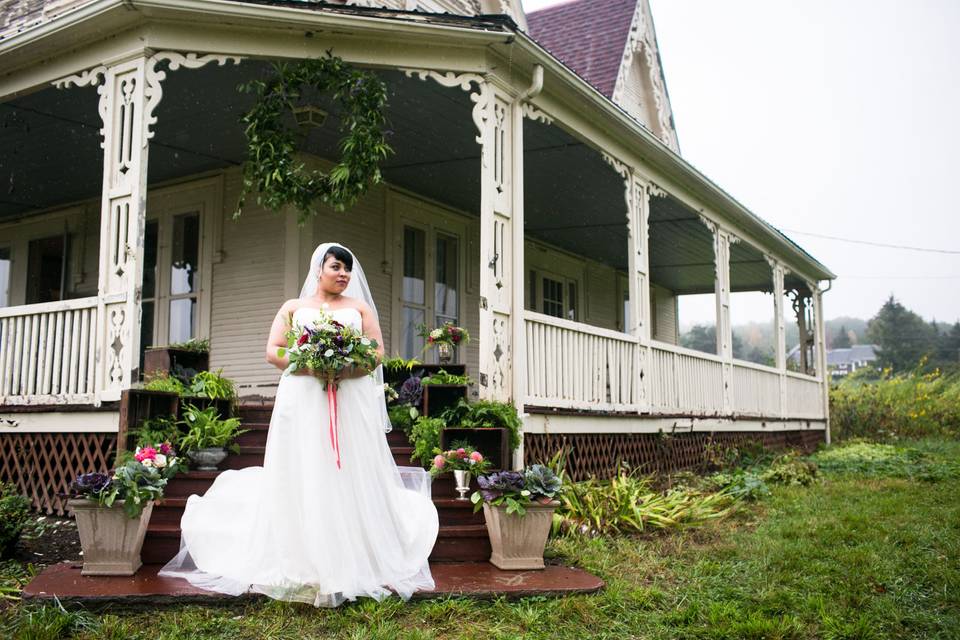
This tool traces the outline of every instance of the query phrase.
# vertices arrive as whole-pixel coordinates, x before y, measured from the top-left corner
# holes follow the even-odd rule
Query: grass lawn
[[[879,474],[866,465],[832,465],[812,487],[774,487],[770,497],[745,505],[734,516],[696,530],[639,537],[563,538],[551,542],[549,552],[604,577],[609,587],[599,595],[484,602],[461,599],[434,600],[406,604],[394,599],[383,603],[363,602],[331,611],[268,601],[241,608],[172,607],[150,612],[64,615],[51,607],[39,610],[21,605],[7,610],[0,619],[0,637],[27,638],[181,639],[198,638],[531,638],[960,638],[960,472],[960,442],[928,441],[909,445],[948,472],[931,473],[913,456],[900,466],[887,460]]]

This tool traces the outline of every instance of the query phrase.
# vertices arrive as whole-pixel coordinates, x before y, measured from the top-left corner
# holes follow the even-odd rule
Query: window
[[[26,295],[25,304],[35,304],[62,300],[66,298],[65,285],[69,278],[67,254],[69,244],[66,235],[60,235],[31,240],[28,245],[28,254]]]
[[[0,307],[5,307],[9,306],[9,289],[11,266],[10,251],[10,247],[0,247]]]
[[[199,213],[193,212],[174,216],[172,222],[172,233],[169,296],[169,342],[174,343],[181,342],[197,336],[197,317],[199,281],[200,225]]]
[[[425,323],[426,311],[425,285],[426,281],[426,230],[405,225],[404,229],[402,289],[403,313],[402,321],[403,329],[402,341],[404,357],[410,358],[419,353],[424,345],[423,338],[417,335],[417,326]]]
[[[578,284],[576,280],[534,270],[530,270],[530,299],[533,303],[534,310],[544,314],[573,321],[578,320]]]

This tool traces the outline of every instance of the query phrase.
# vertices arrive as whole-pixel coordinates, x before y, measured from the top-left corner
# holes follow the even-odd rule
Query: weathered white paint
[[[787,371],[785,375],[786,381],[786,414],[790,417],[812,418],[825,419],[826,415],[824,411],[822,382],[816,378],[793,372]]]
[[[98,297],[89,297],[67,301],[11,307],[0,309],[0,404],[92,404],[95,398],[96,341],[98,322]]]
[[[636,411],[640,408],[638,390],[635,382],[638,372],[635,363],[638,338],[631,335],[526,311],[526,352],[527,390],[525,402],[530,405],[591,410],[624,411]]]
[[[822,431],[826,428],[824,422],[809,420],[771,420],[712,418],[663,418],[643,416],[619,416],[569,415],[532,413],[525,416],[524,432],[538,434],[625,433],[646,433],[719,432],[736,432],[740,431],[769,432],[803,430]]]
[[[650,377],[650,409],[656,413],[707,415],[719,415],[724,413],[723,370],[722,360],[717,356],[662,343],[655,342],[651,349],[650,368],[647,373]]]
[[[9,433],[50,432],[54,433],[71,432],[117,432],[119,424],[119,411],[89,411],[63,412],[52,410],[48,412],[11,413],[0,413],[0,434]]]
[[[777,369],[742,361],[735,361],[732,365],[731,383],[732,387],[731,398],[733,412],[738,415],[747,415],[772,417],[781,415],[780,398],[780,373]]]

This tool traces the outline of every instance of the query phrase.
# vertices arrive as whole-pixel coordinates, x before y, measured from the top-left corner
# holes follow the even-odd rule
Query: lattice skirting
[[[92,471],[107,471],[112,465],[116,439],[116,433],[0,433],[0,480],[16,484],[22,494],[30,498],[36,510],[49,514],[65,515],[66,500],[62,497],[77,474]]]
[[[625,462],[640,473],[661,474],[684,470],[696,470],[705,468],[712,456],[722,449],[759,444],[768,449],[795,448],[810,452],[824,441],[825,432],[821,430],[772,432],[698,432],[673,434],[651,433],[629,434],[524,434],[524,452],[525,464],[546,461],[562,448],[568,449],[566,468],[569,477],[574,480],[582,480],[589,477],[610,478],[616,473],[618,463]]]

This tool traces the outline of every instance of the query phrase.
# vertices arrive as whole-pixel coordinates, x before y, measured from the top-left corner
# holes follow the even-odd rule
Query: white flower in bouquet
[[[365,346],[369,346],[371,343],[371,342],[368,338],[364,337],[360,340],[361,344]]]
[[[327,349],[324,353],[324,357],[328,357],[327,358],[331,357],[334,353],[333,349]]]
[[[433,330],[430,333],[430,337],[434,339],[439,339],[443,334],[443,330],[438,328]]]
[[[163,454],[158,453],[153,461],[156,467],[159,469],[165,468],[167,465],[167,457]]]

